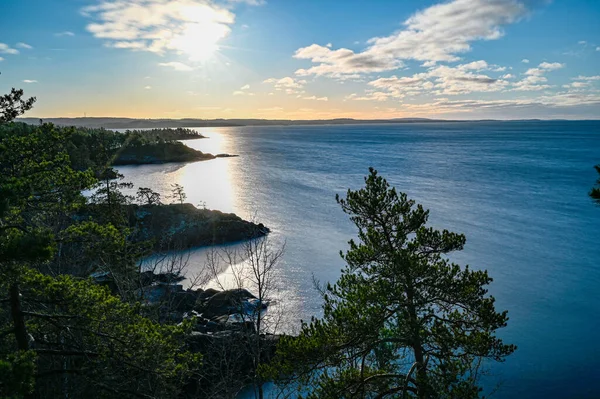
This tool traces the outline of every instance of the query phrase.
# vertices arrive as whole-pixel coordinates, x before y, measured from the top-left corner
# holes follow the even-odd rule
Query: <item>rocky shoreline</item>
[[[176,250],[202,246],[226,244],[261,237],[269,233],[269,229],[261,223],[247,221],[232,213],[224,213],[216,210],[200,209],[189,203],[184,204],[142,205],[128,205],[127,211],[130,225],[134,230],[131,237],[132,241],[153,241],[154,250]]]
[[[230,375],[229,383],[240,388],[249,383],[253,368],[254,350],[258,340],[262,359],[267,361],[275,355],[276,347],[280,336],[271,334],[257,334],[255,325],[257,313],[267,313],[269,304],[263,303],[246,289],[233,289],[220,291],[213,289],[184,289],[179,283],[184,277],[169,273],[156,274],[151,271],[141,273],[142,287],[137,291],[141,302],[147,308],[152,308],[157,310],[166,323],[191,323],[191,331],[186,338],[187,350],[203,354],[203,379],[189,381],[185,391],[193,397],[206,397],[222,391],[223,388],[215,385],[226,374]],[[223,370],[223,363],[228,364]]]

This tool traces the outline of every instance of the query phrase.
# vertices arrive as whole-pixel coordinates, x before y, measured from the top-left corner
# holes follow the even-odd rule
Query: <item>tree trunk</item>
[[[10,298],[11,314],[13,321],[14,329],[14,333],[17,344],[18,349],[21,351],[25,351],[29,350],[29,345],[27,333],[24,318],[22,312],[20,298],[20,292],[18,284],[16,283],[11,285],[9,290],[10,294]]]
[[[414,294],[412,282],[407,287],[407,298],[411,329],[411,341],[417,367],[417,376],[416,380],[418,391],[418,399],[425,399],[428,397],[427,386],[427,376],[421,339],[420,336],[420,326],[416,308],[413,302]]]

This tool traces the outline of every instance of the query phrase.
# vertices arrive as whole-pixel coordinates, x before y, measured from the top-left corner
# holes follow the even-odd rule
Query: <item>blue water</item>
[[[509,324],[499,335],[519,348],[505,363],[492,367],[492,375],[486,379],[486,390],[502,383],[494,398],[600,398],[600,209],[586,196],[597,177],[592,165],[600,163],[600,122],[507,122],[342,126],[203,128],[198,130],[211,138],[186,142],[191,146],[205,151],[236,153],[239,157],[177,166],[165,165],[120,168],[133,183],[167,193],[169,182],[183,183],[191,202],[257,219],[273,229],[273,239],[286,242],[286,253],[280,269],[281,298],[289,305],[290,324],[320,313],[320,300],[312,284],[312,275],[322,281],[335,281],[343,264],[338,253],[357,232],[335,202],[335,194],[361,186],[369,165],[375,167],[394,186],[431,210],[430,221],[433,226],[467,234],[466,250],[451,256],[456,262],[486,269],[494,279],[489,291],[497,298],[497,308],[509,310]],[[202,268],[202,250],[191,258],[191,268]]]

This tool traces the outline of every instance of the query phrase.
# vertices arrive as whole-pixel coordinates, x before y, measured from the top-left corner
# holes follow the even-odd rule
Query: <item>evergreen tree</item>
[[[398,193],[371,168],[364,188],[356,191],[349,190],[345,199],[336,199],[358,229],[359,242],[349,241],[350,249],[342,256],[347,263],[337,283],[323,288],[324,317],[304,324],[300,336],[283,339],[279,347],[279,359],[271,369],[277,376],[297,376],[301,385],[308,386],[309,398],[476,398],[482,393],[477,384],[483,359],[501,361],[516,349],[494,336],[497,329],[507,325],[507,311],[496,313],[493,297],[488,295],[486,287],[492,280],[485,271],[474,270],[449,262],[444,255],[463,248],[465,241],[464,235],[426,227],[428,212],[402,193]]]

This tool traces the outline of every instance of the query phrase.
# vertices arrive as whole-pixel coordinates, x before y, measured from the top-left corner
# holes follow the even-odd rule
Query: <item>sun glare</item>
[[[220,24],[211,22],[204,24],[192,24],[187,27],[182,34],[174,39],[172,43],[173,47],[189,55],[191,60],[203,60],[209,58],[219,48],[217,42],[226,36],[229,30],[227,26]]]
[[[219,47],[217,43],[229,34],[230,29],[226,24],[230,22],[228,14],[222,15],[208,7],[198,6],[187,8],[185,13],[188,21],[181,33],[171,41],[171,47],[189,55],[191,60],[204,60],[210,57],[217,51]]]

